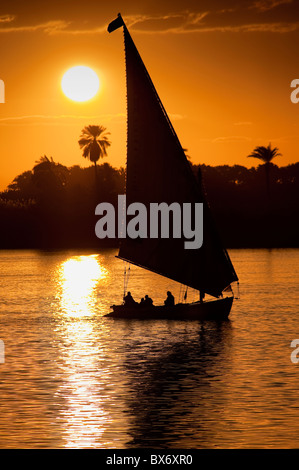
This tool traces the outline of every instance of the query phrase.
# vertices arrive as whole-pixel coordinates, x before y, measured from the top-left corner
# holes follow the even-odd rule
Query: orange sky
[[[1,50],[0,79],[4,80],[6,89],[5,104],[0,103],[0,191],[17,175],[31,168],[43,154],[67,166],[78,164],[84,166],[89,164],[82,156],[77,142],[82,128],[89,124],[103,124],[111,134],[112,143],[106,161],[117,167],[125,165],[126,137],[126,105],[124,52],[122,32],[118,30],[110,34],[106,32],[107,25],[121,12],[149,72],[181,142],[193,162],[214,165],[221,164],[253,166],[259,162],[245,158],[255,146],[272,144],[278,147],[283,156],[277,158],[276,163],[283,166],[298,161],[299,104],[293,104],[290,99],[292,79],[299,78],[298,62],[299,10],[297,0],[263,0],[238,2],[230,0],[141,1],[115,1],[104,2],[54,0],[46,4],[35,1],[22,2],[2,0],[0,8],[0,46]],[[63,95],[60,84],[63,73],[73,65],[87,65],[97,72],[102,83],[100,92],[91,101],[83,103],[72,102]]]

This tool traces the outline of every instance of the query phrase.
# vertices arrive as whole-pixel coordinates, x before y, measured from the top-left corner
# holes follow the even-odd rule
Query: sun
[[[61,86],[64,94],[73,101],[82,102],[89,100],[94,97],[97,93],[99,89],[100,84],[99,79],[95,71],[88,67],[80,65],[81,66],[76,66],[69,69],[64,74],[61,82]]]

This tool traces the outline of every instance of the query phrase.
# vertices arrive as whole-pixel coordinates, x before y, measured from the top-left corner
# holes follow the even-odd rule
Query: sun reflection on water
[[[110,336],[103,324],[99,330],[95,316],[98,312],[99,294],[100,287],[109,280],[109,272],[101,263],[99,255],[86,255],[82,256],[73,256],[60,263],[56,272],[57,278],[57,298],[59,302],[59,313],[55,329],[60,347],[57,360],[59,364],[61,373],[61,382],[57,388],[55,396],[57,401],[63,403],[58,418],[64,431],[64,448],[91,448],[97,446],[102,439],[109,420],[109,405],[105,396],[105,388],[110,376],[106,366],[106,359],[101,346],[101,335]]]
[[[59,329],[59,335],[67,347],[60,349],[60,366],[63,373],[63,380],[56,392],[56,399],[63,402],[64,406],[60,408],[59,416],[64,432],[64,448],[90,448],[95,447],[97,442],[101,439],[109,417],[104,407],[103,384],[103,376],[105,379],[105,370],[101,370],[101,350],[93,323],[90,323],[88,319],[81,318],[65,322]]]
[[[98,255],[74,256],[61,263],[58,272],[59,284],[61,289],[60,298],[60,304],[62,312],[70,316],[80,317],[81,316],[90,316],[95,313],[96,299],[96,294],[95,289],[98,284],[108,276],[108,272],[99,262]]]

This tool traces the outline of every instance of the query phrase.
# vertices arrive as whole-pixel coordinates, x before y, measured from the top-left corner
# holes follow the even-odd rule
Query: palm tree
[[[97,175],[97,169],[96,165],[99,158],[102,158],[107,155],[107,148],[112,144],[108,139],[106,129],[104,126],[96,125],[88,125],[83,128],[80,138],[78,142],[81,149],[83,149],[83,157],[88,159],[95,164],[95,171]]]
[[[261,146],[257,146],[253,151],[248,157],[258,158],[259,159],[263,162],[264,162],[264,166],[266,174],[266,183],[268,199],[269,201],[269,176],[272,163],[271,163],[274,158],[281,155],[278,150],[279,150],[277,147],[271,148],[271,142],[267,147]]]

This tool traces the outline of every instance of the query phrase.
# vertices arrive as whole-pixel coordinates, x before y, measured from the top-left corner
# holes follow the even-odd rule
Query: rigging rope
[[[186,290],[184,296],[184,301],[186,302],[188,291],[188,287],[187,285]]]
[[[183,302],[182,301],[182,294],[184,286],[183,284],[180,284],[179,300],[179,303]]]
[[[124,297],[126,296],[127,290],[130,274],[130,263],[128,268],[127,270],[126,263],[125,261],[124,264]]]
[[[240,292],[239,285],[239,281],[237,281],[237,294],[236,299],[240,299]]]

